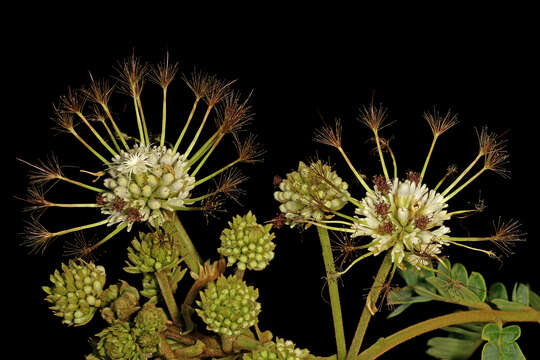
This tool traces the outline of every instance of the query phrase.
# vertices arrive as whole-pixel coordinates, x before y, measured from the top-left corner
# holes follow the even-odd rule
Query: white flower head
[[[404,260],[416,265],[422,262],[418,254],[422,254],[426,257],[440,253],[441,244],[443,243],[442,236],[448,233],[450,229],[443,225],[443,221],[449,218],[446,211],[447,205],[441,195],[433,190],[429,190],[427,186],[410,180],[401,181],[396,178],[390,182],[381,177],[376,179],[375,191],[368,193],[361,202],[361,206],[355,210],[357,220],[352,227],[354,231],[353,236],[371,236],[373,239],[368,249],[376,255],[392,247],[392,259],[394,263],[399,264]]]

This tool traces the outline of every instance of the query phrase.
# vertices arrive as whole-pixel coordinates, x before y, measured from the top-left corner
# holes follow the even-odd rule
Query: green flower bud
[[[263,347],[249,353],[243,354],[242,360],[301,360],[314,358],[307,349],[298,349],[292,341],[276,338],[276,342],[272,342],[266,343]]]
[[[140,240],[134,239],[132,242],[132,247],[128,247],[128,259],[127,264],[130,265],[123,269],[129,273],[143,273],[154,272],[166,268],[174,266],[180,261],[180,248],[179,243],[174,240],[174,237],[169,236],[159,230],[155,232],[145,234],[140,232],[139,236]]]
[[[86,324],[92,319],[96,310],[104,305],[100,297],[101,297],[106,279],[105,270],[102,266],[97,266],[93,263],[88,263],[82,260],[75,261],[69,260],[68,265],[62,264],[62,274],[57,270],[49,277],[54,286],[51,287],[45,286],[41,288],[49,295],[44,300],[54,305],[49,308],[53,310],[54,314],[62,318],[62,322],[68,325],[79,326]]]
[[[134,321],[134,325],[137,342],[145,354],[151,355],[157,352],[159,347],[160,341],[161,340],[159,334],[166,329],[167,316],[163,310],[152,303],[148,301],[137,314]]]
[[[263,270],[273,258],[275,245],[272,240],[276,236],[270,232],[272,224],[264,226],[257,223],[255,215],[249,211],[247,215],[243,216],[236,215],[229,224],[229,228],[224,229],[220,237],[221,242],[221,246],[217,251],[222,255],[227,257],[229,266],[237,263],[238,269],[243,270],[247,268],[251,270]]]
[[[307,165],[302,162],[299,163],[298,170],[287,174],[287,178],[281,181],[279,186],[281,190],[274,193],[274,198],[281,203],[280,209],[291,222],[294,226],[292,220],[300,218],[301,219],[318,221],[323,219],[325,213],[332,211],[337,211],[344,207],[348,200],[349,194],[347,190],[348,186],[329,166],[319,161]]]
[[[235,276],[226,277],[222,275],[215,281],[208,284],[206,289],[200,292],[201,300],[196,302],[200,309],[195,309],[199,315],[206,324],[208,329],[222,335],[228,336],[239,335],[242,331],[256,324],[258,320],[257,318],[261,308],[260,304],[256,301],[258,297],[258,290],[251,286],[247,286],[245,282]]]
[[[105,359],[109,359],[114,360],[119,359],[144,359],[145,357],[143,352],[140,348],[136,341],[136,337],[133,331],[130,327],[129,323],[125,322],[117,322],[97,334],[100,339],[97,345],[97,351],[98,355]]]

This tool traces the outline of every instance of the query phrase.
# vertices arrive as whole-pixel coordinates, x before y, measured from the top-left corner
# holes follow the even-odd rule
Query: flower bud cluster
[[[222,275],[215,281],[208,284],[206,289],[200,292],[200,296],[201,300],[196,302],[200,309],[195,309],[199,315],[206,324],[208,329],[222,335],[228,336],[239,335],[241,331],[250,327],[256,324],[258,320],[258,315],[261,310],[261,305],[256,301],[258,297],[258,290],[251,286],[247,286],[244,281],[235,276],[226,277]]]
[[[268,342],[264,347],[243,355],[242,360],[300,360],[314,358],[307,349],[302,349],[296,348],[294,343],[292,341],[276,338],[276,342]]]
[[[44,300],[54,305],[49,308],[53,310],[55,315],[61,317],[64,324],[78,326],[88,323],[92,318],[97,309],[102,306],[102,302],[100,298],[106,280],[105,269],[101,266],[97,266],[93,263],[88,263],[81,260],[76,261],[70,260],[67,265],[61,264],[62,272],[57,270],[50,276],[50,280],[54,285],[51,287],[45,286],[41,288],[49,295]]]
[[[280,191],[274,192],[274,198],[281,203],[280,208],[281,212],[285,214],[286,218],[293,220],[298,218],[318,221],[323,219],[325,212],[341,210],[348,201],[348,184],[342,180],[330,166],[323,163],[320,160],[309,165],[299,162],[298,170],[287,174],[287,178],[282,181],[279,185]]]
[[[163,211],[183,206],[186,199],[190,196],[190,192],[194,187],[195,178],[188,174],[188,165],[185,156],[166,148],[157,146],[152,147],[136,145],[128,151],[122,151],[114,157],[109,166],[109,177],[104,180],[104,186],[110,190],[99,195],[98,204],[102,205],[101,212],[109,216],[109,224],[126,223],[129,231],[134,222],[148,222],[155,227],[162,225],[165,220]]]
[[[246,268],[252,270],[263,270],[273,258],[275,245],[272,240],[276,236],[270,232],[273,224],[262,225],[257,223],[256,217],[250,212],[244,216],[236,216],[229,223],[229,228],[224,229],[220,237],[221,242],[221,246],[217,251],[222,255],[227,257],[229,266],[236,263],[239,270],[245,270]]]
[[[128,248],[128,266],[123,269],[129,273],[143,273],[154,272],[174,265],[178,263],[180,256],[180,247],[173,237],[159,231],[151,233],[139,233],[139,240],[135,239],[131,242],[132,246]]]

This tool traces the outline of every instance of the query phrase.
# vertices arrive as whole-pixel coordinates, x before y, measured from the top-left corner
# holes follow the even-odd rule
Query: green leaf
[[[468,287],[471,291],[475,293],[481,301],[485,301],[487,292],[487,288],[486,283],[484,278],[480,273],[476,272],[472,272],[468,280]]]
[[[467,328],[463,325],[446,327],[441,329],[448,332],[452,335],[458,335],[465,339],[474,340],[479,340],[481,337],[482,330],[483,326],[483,323],[482,325],[472,329],[471,328]]]
[[[513,325],[506,327],[501,331],[500,336],[500,341],[504,344],[515,342],[520,336],[521,334],[521,330],[519,326],[517,325]]]
[[[437,270],[440,272],[436,274],[438,277],[442,277],[447,279],[451,277],[451,271],[452,267],[450,261],[446,258],[442,260],[442,264],[440,261],[438,264]],[[443,264],[444,262],[444,266]]]
[[[488,301],[493,302],[492,300],[497,299],[509,300],[508,299],[508,295],[505,285],[500,282],[496,282],[490,286],[488,293]]]
[[[520,311],[526,308],[526,306],[520,303],[510,301],[501,299],[495,299],[491,301],[491,302],[496,305],[498,309],[505,311]]]
[[[502,359],[507,360],[524,360],[526,359],[517,343],[513,342],[514,343],[507,344],[503,344],[501,347]]]
[[[452,275],[452,279],[460,282],[464,285],[468,285],[468,274],[466,269],[464,265],[460,263],[457,263],[453,265],[451,273]]]
[[[529,306],[538,311],[540,311],[540,296],[531,290],[529,288]]]
[[[516,283],[514,286],[512,293],[512,301],[515,302],[520,303],[526,306],[530,305],[529,304],[529,288],[527,285],[520,283]]]
[[[412,303],[405,303],[400,305],[386,317],[389,319],[399,315],[412,305]]]
[[[486,340],[490,342],[497,342],[501,331],[498,325],[496,324],[491,323],[485,325],[482,331],[482,339]]]
[[[486,343],[483,348],[482,351],[482,355],[481,359],[484,360],[502,360],[502,358],[499,353],[499,350],[496,344],[492,343]]]
[[[471,340],[460,339],[449,337],[435,337],[428,340],[427,344],[429,348],[426,352],[429,355],[438,359],[443,359],[462,360],[469,359],[474,352],[481,343],[481,341],[475,340],[471,341]]]
[[[470,290],[461,283],[457,283],[452,280],[448,281],[445,281],[440,278],[430,278],[426,280],[435,287],[442,297],[446,298],[452,302],[458,303],[464,305],[476,305],[482,302],[478,296],[474,292]]]

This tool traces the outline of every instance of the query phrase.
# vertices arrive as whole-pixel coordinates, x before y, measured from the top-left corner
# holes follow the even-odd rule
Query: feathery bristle
[[[190,79],[183,73],[182,78],[186,84],[192,91],[198,99],[203,98],[206,94],[208,90],[209,84],[208,78],[209,76],[205,73],[201,71],[194,70],[191,74]]]
[[[82,112],[82,110],[86,101],[86,97],[82,96],[81,91],[76,90],[72,92],[71,88],[68,88],[68,94],[60,97],[60,102],[61,106],[59,108],[60,112],[64,112],[72,114]]]
[[[59,109],[56,107],[54,107],[54,113],[55,113],[53,117],[51,117],[51,120],[56,123],[55,131],[56,130],[60,132],[65,132],[69,133],[73,131],[74,127],[74,122],[73,115],[70,113],[63,112]]]
[[[340,119],[336,119],[333,127],[329,125],[325,124],[322,128],[315,130],[314,141],[319,143],[337,148],[341,147],[342,140],[341,135],[342,137],[342,125]]]
[[[54,238],[54,234],[50,232],[39,222],[37,218],[33,217],[28,221],[26,223],[23,234],[25,237],[23,244],[31,249],[30,252],[33,253],[43,253],[50,244]]]
[[[383,128],[389,124],[383,125],[387,117],[387,109],[379,105],[379,106],[374,105],[372,101],[369,107],[363,106],[360,110],[360,114],[358,119],[371,129],[372,131],[376,133]]]
[[[122,93],[135,98],[139,97],[143,89],[145,76],[147,69],[147,64],[143,64],[139,58],[132,54],[133,55],[125,60],[117,66],[119,85],[119,89]]]
[[[91,81],[89,87],[89,88],[81,90],[89,99],[98,104],[105,106],[107,105],[111,95],[112,95],[115,85],[110,83],[109,81],[104,79],[100,80],[94,80],[93,76],[90,74]]]
[[[207,90],[204,96],[205,100],[209,106],[213,106],[220,102],[229,95],[230,91],[230,86],[237,80],[227,81],[219,79],[215,76],[210,76],[206,78],[207,84]]]
[[[149,80],[155,83],[163,88],[167,88],[174,78],[178,70],[178,62],[173,63],[169,63],[169,54],[167,51],[164,61],[150,67],[149,77],[148,75]]]
[[[53,180],[56,180],[64,176],[63,175],[57,158],[54,154],[50,154],[46,160],[40,160],[37,165],[18,158],[16,159],[31,167],[29,174],[30,183],[31,185],[43,183]]]
[[[521,224],[516,220],[510,220],[506,222],[502,221],[500,217],[497,222],[498,223],[493,222],[495,233],[490,240],[506,255],[512,254],[511,247],[515,242],[520,242],[524,241],[527,234],[521,230]]]
[[[239,200],[239,196],[244,195],[245,191],[237,187],[246,181],[249,177],[243,175],[238,169],[232,168],[227,171],[221,175],[216,184],[216,193],[222,193],[236,202],[240,204]]]
[[[251,98],[252,92],[243,100],[241,98],[241,93],[232,90],[224,100],[223,106],[219,108],[215,119],[216,125],[222,129],[223,133],[232,133],[237,131],[252,121],[254,115],[251,111],[251,105],[248,104],[249,99]]]
[[[510,171],[504,167],[508,164],[509,155],[504,149],[495,147],[497,148],[489,152],[485,156],[484,167],[487,169],[496,173],[504,178],[510,178]]]
[[[442,134],[454,126],[458,123],[457,114],[452,114],[450,110],[443,116],[440,115],[437,109],[433,109],[432,113],[425,112],[423,116],[428,123],[431,129],[434,136],[438,136]]]
[[[76,233],[72,241],[66,241],[63,248],[64,252],[63,255],[67,257],[81,259],[89,262],[91,261],[95,261],[96,257],[96,253],[93,248],[91,242],[86,239],[82,233]]]
[[[40,217],[42,212],[47,209],[51,205],[49,201],[45,200],[44,195],[44,190],[40,186],[32,185],[27,190],[27,196],[23,198],[21,197],[15,197],[16,199],[21,200],[26,202],[31,205],[24,208],[24,211],[30,211],[41,210]]]
[[[242,141],[240,139],[236,133],[233,133],[235,147],[238,153],[238,156],[241,162],[251,163],[256,162],[262,161],[261,156],[266,152],[260,144],[256,142],[257,136],[252,134],[248,135],[248,137]]]

